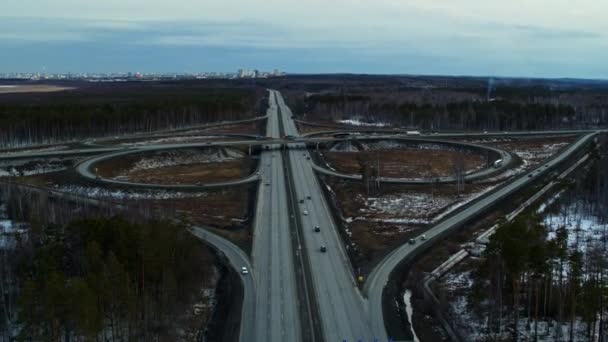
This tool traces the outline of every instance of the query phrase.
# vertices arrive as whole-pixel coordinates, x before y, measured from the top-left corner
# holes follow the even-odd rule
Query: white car
[[[241,269],[241,273],[244,275],[250,274],[249,273],[249,272],[247,268],[248,267],[243,266]]]
[[[304,214],[305,216],[309,214],[307,210],[304,210],[303,212],[303,216]]]

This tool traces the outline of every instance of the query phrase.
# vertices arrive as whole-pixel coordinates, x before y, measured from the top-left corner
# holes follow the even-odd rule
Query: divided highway
[[[385,329],[373,330],[366,310],[367,306],[356,285],[352,268],[336,226],[333,221],[331,213],[323,195],[322,190],[313,170],[309,153],[298,146],[294,143],[289,145],[288,155],[295,184],[295,192],[298,199],[303,230],[304,248],[310,263],[311,278],[325,341],[372,341],[376,338],[380,341],[387,341]],[[297,137],[299,134],[292,118],[291,111],[286,105],[280,93],[275,92],[279,107],[285,134]],[[326,246],[326,252],[321,252],[321,246]],[[314,232],[315,225],[320,228],[319,232]]]
[[[269,149],[263,148],[259,165],[261,181],[259,185],[256,205],[255,220],[253,226],[253,244],[252,248],[253,270],[257,280],[256,289],[256,305],[255,316],[243,316],[243,321],[254,320],[254,332],[244,331],[241,335],[241,341],[301,341],[301,331],[299,311],[302,304],[297,292],[296,277],[294,270],[294,247],[291,242],[291,234],[283,160],[279,145],[267,145]],[[267,136],[273,138],[279,138],[280,134],[275,92],[270,92],[269,101],[267,128]]]
[[[130,149],[112,147],[0,155],[0,159],[51,157],[101,153],[108,154],[86,160],[77,166],[77,171],[87,178],[100,181],[91,171],[97,161],[133,153],[169,149],[216,146],[261,145],[259,173],[244,179],[215,185],[222,186],[258,181],[255,215],[252,229],[253,235],[251,262],[244,252],[228,241],[200,227],[191,227],[192,234],[211,244],[223,253],[237,271],[244,266],[249,269],[249,275],[241,274],[244,287],[244,298],[240,331],[240,341],[307,341],[322,334],[320,339],[328,342],[341,341],[383,342],[388,340],[383,318],[382,293],[391,273],[402,262],[412,257],[466,222],[514,192],[528,185],[566,159],[591,140],[598,132],[588,133],[551,160],[491,193],[425,232],[427,240],[414,245],[404,244],[387,255],[372,271],[362,293],[357,286],[354,272],[321,186],[315,174],[316,170],[305,144],[349,140],[353,139],[331,137],[305,138],[299,134],[290,111],[279,91],[269,90],[269,106],[266,118],[266,137],[254,140],[192,144],[151,145]],[[356,138],[362,140],[395,139],[394,134]],[[180,188],[174,185],[143,184],[148,187]],[[117,184],[137,187],[137,183],[110,181]],[[183,188],[204,188],[210,185],[184,185]],[[510,156],[503,151],[497,150],[508,163]],[[535,132],[521,132],[508,135],[539,134]],[[460,136],[456,134],[441,134],[434,137]],[[281,152],[282,145],[287,145],[287,152]],[[420,141],[422,137],[412,137],[408,139]],[[282,138],[282,133],[293,138]],[[567,131],[575,134],[582,131]]]

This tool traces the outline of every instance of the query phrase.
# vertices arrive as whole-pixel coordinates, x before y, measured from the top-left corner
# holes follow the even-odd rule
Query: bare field
[[[213,128],[205,129],[201,131],[208,134],[217,133],[221,133],[244,134],[261,134],[262,132],[260,122],[264,122],[266,121],[259,121],[259,122],[255,122],[242,124],[225,126]]]
[[[32,93],[51,92],[55,92],[76,89],[72,87],[64,87],[52,85],[36,84],[38,85],[0,85],[0,94],[23,93]]]
[[[479,169],[485,166],[485,158],[480,155],[447,150],[422,150],[410,148],[405,148],[397,150],[367,151],[353,152],[325,152],[324,156],[329,165],[340,172],[348,174],[361,174],[362,165],[375,165],[379,160],[380,170],[380,176],[384,177],[403,178],[429,178],[453,175],[453,161],[461,157],[464,162],[465,170],[470,171]]]
[[[514,153],[518,156],[525,162],[527,167],[531,167],[550,157],[562,149],[576,140],[577,136],[550,136],[546,137],[533,137],[511,138],[481,139],[470,141],[476,143],[496,147]]]
[[[103,161],[96,165],[96,173],[104,177],[119,180],[124,180],[149,183],[168,184],[210,183],[234,180],[248,176],[253,170],[255,166],[255,161],[249,158],[241,151],[237,149],[210,148],[201,150],[191,149],[165,151],[148,154],[126,156]]]
[[[214,163],[206,163],[165,167],[135,171],[128,174],[127,176],[129,180],[137,182],[165,184],[190,184],[199,182],[208,183],[220,182],[234,180],[248,176],[254,164],[253,160],[247,159],[245,160]]]
[[[459,194],[455,186],[451,185],[444,185],[437,187],[429,185],[382,185],[380,191],[366,195],[366,188],[361,184],[357,182],[329,179],[328,184],[335,195],[343,220],[344,231],[342,235],[355,267],[360,267],[365,271],[383,255],[397,246],[402,244],[428,227],[441,219],[447,214],[493,188],[495,185],[466,185],[464,191]]]

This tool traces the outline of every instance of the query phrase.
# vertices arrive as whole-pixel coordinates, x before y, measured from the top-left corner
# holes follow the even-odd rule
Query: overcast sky
[[[314,73],[349,72],[358,73],[385,73],[608,78],[608,1],[600,0],[477,0],[281,0],[0,0],[0,72],[25,71],[51,72],[122,71],[161,72],[232,71],[238,68],[279,69],[291,72]]]

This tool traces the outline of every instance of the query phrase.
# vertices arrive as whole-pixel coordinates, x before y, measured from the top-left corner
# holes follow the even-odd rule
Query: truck
[[[415,131],[411,130],[413,131],[406,131],[406,135],[411,136],[420,136],[421,134],[421,132],[419,131]]]

